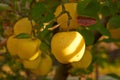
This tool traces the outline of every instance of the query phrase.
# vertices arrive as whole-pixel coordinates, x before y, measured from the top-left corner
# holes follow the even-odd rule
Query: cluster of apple
[[[18,20],[15,25],[14,28],[14,34],[8,38],[7,45],[8,51],[10,52],[11,56],[15,56],[15,55],[19,56],[19,57],[22,61],[23,66],[28,69],[29,69],[34,73],[38,75],[43,75],[47,74],[50,70],[52,66],[52,61],[49,55],[45,54],[44,55],[40,49],[41,41],[42,40],[35,38],[16,38],[16,35],[23,33],[30,35],[31,35],[32,29],[32,28],[35,24],[35,22],[33,21],[31,21],[27,18],[23,18],[19,20]],[[58,17],[57,22],[64,31],[65,32],[58,32],[54,35],[53,36],[51,40],[51,52],[60,63],[65,64],[71,63],[71,65],[75,68],[87,68],[91,62],[92,60],[92,56],[89,50],[85,50],[85,41],[83,37],[79,32],[75,31],[66,31],[68,27],[67,26],[68,16],[65,12],[65,14],[63,14],[59,17]],[[70,14],[72,18],[69,27],[69,29],[77,29],[79,26],[76,19],[77,18],[77,14],[76,9],[77,3],[68,3],[64,5],[67,11],[69,11]],[[57,16],[59,15],[62,10],[62,6],[61,5],[56,9],[55,14],[55,16]]]
[[[89,66],[92,61],[92,55],[90,51],[90,49],[85,49],[85,43],[84,39],[80,33],[76,31],[72,31],[68,32],[59,32],[54,35],[51,41],[51,50],[53,54],[58,61],[63,64],[66,64],[71,63],[72,68],[73,67],[70,71],[73,71],[77,69],[85,69]]]
[[[7,43],[7,48],[11,56],[18,56],[22,63],[25,68],[31,70],[31,72],[32,72],[38,75],[46,75],[50,70],[52,66],[52,60],[49,55],[42,53],[41,49],[40,51],[41,40],[36,38],[31,37],[27,38],[17,38],[16,36],[22,33],[23,33],[27,34],[31,36],[32,28],[33,25],[34,27],[35,23],[34,21],[30,21],[26,16],[25,18],[23,18],[17,21],[14,26],[14,34],[8,38]]]
[[[59,32],[54,35],[51,41],[51,50],[53,54],[59,62],[64,64],[71,63],[72,67],[73,67],[72,70],[74,69],[83,68],[81,69],[86,68],[90,65],[90,64],[92,61],[92,55],[90,51],[91,50],[86,49],[85,46],[85,42],[84,38],[80,33],[76,31],[67,31],[68,29],[69,28],[69,30],[74,30],[78,29],[79,25],[80,26],[77,21],[78,14],[77,13],[77,3],[65,3],[64,5],[66,12],[67,10],[72,18],[70,21],[69,27],[68,24],[67,22],[68,20],[68,14],[66,13],[62,14],[61,16],[57,18],[57,23],[60,24],[60,28],[65,31],[67,32]],[[54,13],[56,17],[61,13],[63,9],[62,10],[62,5],[59,5],[56,9],[55,13]]]
[[[84,39],[81,34],[76,31],[68,31],[70,32],[66,31],[68,32],[59,32],[53,36],[52,40],[51,41],[51,49],[53,50],[51,50],[53,54],[59,62],[64,63],[62,64],[71,63],[72,68],[70,70],[71,72],[75,70],[82,69],[86,69],[91,64],[92,60],[92,55],[90,51],[92,49],[88,49],[86,48],[85,50],[85,43]],[[60,26],[61,29],[65,31],[69,29],[68,28],[71,30],[77,30],[80,25],[78,24],[77,17],[78,17],[77,10],[77,3],[76,3],[70,2],[72,3],[66,3],[64,4],[65,10],[69,12],[69,13],[72,18],[70,21],[69,27],[67,22],[69,17],[67,13],[62,14],[61,16],[57,18],[57,22]],[[118,40],[120,40],[120,34],[119,36],[120,30],[120,28],[113,28],[114,23],[112,23],[112,20],[110,22],[109,20],[106,26],[109,31],[111,35],[111,38]],[[107,64],[104,65],[106,65],[105,69],[101,69],[100,67],[100,72],[107,74],[110,73],[114,73],[118,75],[120,75],[120,71],[119,67],[118,69],[119,65],[117,66],[111,66]],[[56,17],[59,16],[62,11],[63,10],[62,5],[59,5],[56,9],[55,13],[54,13]],[[119,48],[120,46],[120,42],[115,42],[115,43]],[[112,18],[112,19],[118,21],[115,19],[119,19],[115,17],[120,17],[120,16],[116,16]],[[117,68],[118,70],[116,71],[115,69]],[[73,0],[68,0],[71,1],[75,1]],[[111,25],[110,23],[111,22]]]

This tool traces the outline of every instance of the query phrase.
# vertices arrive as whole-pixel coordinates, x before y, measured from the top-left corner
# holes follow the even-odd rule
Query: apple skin
[[[85,52],[81,60],[77,62],[71,63],[72,67],[77,69],[81,68],[79,69],[84,69],[89,68],[87,67],[91,64],[92,60],[92,55],[90,51],[89,50],[85,50]]]
[[[9,52],[11,56],[16,56],[18,51],[18,46],[17,42],[18,44],[18,39],[13,37],[15,37],[15,35],[13,35],[11,36],[7,39],[7,46],[8,52]]]
[[[29,18],[25,17],[20,19],[15,23],[14,28],[14,34],[18,35],[18,34],[22,33],[31,34],[32,28],[35,24],[35,23],[32,19],[30,22]]]
[[[72,32],[59,32],[54,35],[51,41],[51,50],[56,59],[61,63],[65,64],[78,61],[81,59],[84,53],[85,49],[85,43],[84,39],[80,33],[75,31],[70,31]]]
[[[39,67],[41,60],[40,54],[36,59],[31,61],[32,60],[22,60],[22,65],[23,63],[24,68],[32,70],[30,69],[37,69]]]
[[[67,13],[62,14],[61,16],[57,18],[57,22],[60,26],[60,28],[64,30],[68,30],[68,28],[72,30],[73,29],[78,29],[80,25],[78,24],[77,17],[78,16],[77,9],[77,3],[72,2],[70,3],[66,3],[64,4],[65,8],[69,13],[72,18],[70,21],[70,25],[68,27],[67,23],[68,21],[68,17]],[[56,9],[56,11],[54,13],[56,17],[62,12],[62,5],[59,5]]]
[[[39,45],[40,47],[41,41],[38,39],[27,38],[25,39],[19,39],[18,42],[18,56],[22,59],[30,59],[36,52],[40,50]]]
[[[50,56],[45,54],[44,56],[41,56],[41,61],[39,67],[36,69],[30,71],[37,75],[39,76],[43,76],[47,75],[52,68],[52,60]],[[42,54],[44,54],[43,52]]]

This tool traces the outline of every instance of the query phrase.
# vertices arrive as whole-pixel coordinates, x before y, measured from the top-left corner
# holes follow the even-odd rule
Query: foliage
[[[118,0],[0,0],[0,79],[5,80],[15,80],[13,79],[21,80],[26,80],[29,76],[33,75],[39,79],[40,78],[42,79],[43,76],[37,76],[29,72],[29,70],[25,69],[19,60],[15,59],[19,57],[11,57],[6,47],[6,42],[7,38],[13,34],[13,27],[16,22],[21,18],[26,17],[28,17],[30,21],[33,20],[36,22],[36,25],[32,27],[32,35],[34,35],[34,37],[39,38],[42,42],[40,46],[40,47],[43,52],[43,53],[48,54],[52,56],[53,62],[58,62],[56,60],[51,53],[51,46],[50,48],[51,43],[51,39],[55,33],[63,31],[59,26],[59,25],[56,20],[59,16],[55,17],[54,13],[58,5],[66,3],[74,2],[78,3],[77,8],[77,12],[80,17],[82,16],[82,20],[78,23],[81,24],[90,24],[86,26],[82,25],[80,25],[79,28],[74,30],[80,32],[84,38],[86,43],[86,47],[92,46],[91,52],[93,57],[93,60],[91,64],[86,70],[82,69],[77,70],[72,72],[69,72],[69,74],[74,75],[72,74],[79,76],[77,75],[83,76],[91,74],[96,68],[96,64],[100,67],[104,67],[104,63],[109,63],[109,55],[107,50],[105,47],[101,49],[98,48],[99,44],[103,42],[108,43],[115,43],[119,42],[120,44],[120,38],[116,39],[112,38],[109,29],[116,29],[120,28],[120,1]],[[26,34],[22,33],[18,35],[14,38],[30,38],[30,36]],[[7,64],[13,73],[7,72],[1,68]],[[120,79],[118,75],[113,74],[109,74],[109,75],[114,77]],[[106,36],[107,38],[100,39],[101,36]],[[93,19],[94,19],[96,23],[92,24],[91,24]],[[60,13],[64,15],[65,11],[63,8],[63,12]],[[21,70],[24,74],[25,75],[20,74]],[[103,57],[103,55],[107,55],[107,57]],[[68,13],[68,17],[70,17],[69,12]],[[89,77],[88,80],[92,80]],[[68,18],[68,22],[69,24],[69,20]],[[69,30],[69,31],[73,31],[73,30]],[[54,63],[55,65],[56,67],[56,63]],[[4,49],[5,46],[5,51]]]

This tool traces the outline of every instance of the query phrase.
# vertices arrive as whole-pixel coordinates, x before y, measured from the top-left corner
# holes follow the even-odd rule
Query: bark
[[[56,69],[56,72],[53,80],[67,80],[67,78],[69,74],[68,70],[71,68],[70,64],[62,64],[60,63]]]

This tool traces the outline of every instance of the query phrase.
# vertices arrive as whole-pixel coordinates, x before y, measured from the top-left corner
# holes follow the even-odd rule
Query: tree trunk
[[[69,74],[68,70],[72,67],[71,66],[70,64],[61,64],[61,63],[57,66],[55,75],[53,80],[67,80],[67,78]]]

